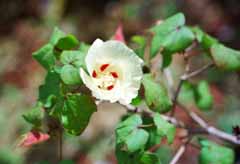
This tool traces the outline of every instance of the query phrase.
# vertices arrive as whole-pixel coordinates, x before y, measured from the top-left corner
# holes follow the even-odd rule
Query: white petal
[[[143,62],[134,52],[134,51],[130,49],[122,43],[121,43],[117,41],[107,41],[109,42],[105,42],[102,46],[105,53],[105,54],[101,56],[104,56],[109,59],[106,60],[111,60],[112,65],[116,65],[121,69],[123,77],[121,81],[121,99],[126,103],[124,104],[129,104],[133,98],[135,98],[137,95],[140,87],[142,75],[143,75],[141,65],[142,67]]]
[[[84,84],[91,90],[93,96],[97,98],[97,99],[110,101],[112,103],[117,102],[119,99],[121,94],[120,93],[121,91],[120,84],[117,82],[112,90],[108,91],[109,90],[105,90],[99,89],[94,81],[94,79],[88,75],[87,74],[81,67],[80,70],[80,75],[82,79]]]
[[[112,90],[103,90],[99,89],[92,92],[95,97],[102,100],[107,100],[111,102],[112,103],[116,102],[120,99],[121,91],[120,83],[118,82],[117,82]],[[94,92],[98,92],[97,94]]]
[[[85,59],[86,64],[88,72],[91,73],[92,73],[93,69],[93,68],[95,65],[99,57],[98,58],[99,54],[99,50],[104,42],[100,39],[96,39],[93,43],[89,49]]]
[[[142,70],[143,61],[135,54],[133,50],[129,49],[126,45],[118,41],[110,41],[104,42],[99,39],[97,39],[90,48],[86,57],[86,63],[88,71],[90,75],[97,65],[105,64],[109,64],[116,67],[120,70],[122,76],[118,83],[111,91],[107,91],[99,89],[94,83],[94,79],[93,79],[87,75],[88,79],[84,77],[86,79],[84,83],[92,90],[92,94],[97,98],[103,100],[108,100],[112,102],[119,101],[124,104],[129,104],[133,98],[137,96],[140,87],[142,75],[143,75]],[[91,83],[93,84],[86,84]]]
[[[83,82],[90,90],[94,90],[98,88],[97,87],[94,83],[93,79],[81,68],[80,69],[80,75]]]

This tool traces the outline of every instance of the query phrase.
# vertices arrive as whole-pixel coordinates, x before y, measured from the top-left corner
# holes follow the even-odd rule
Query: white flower
[[[88,52],[85,59],[86,64],[89,75],[80,67],[80,75],[85,85],[91,90],[93,95],[98,99],[103,100],[107,100],[113,103],[118,101],[121,103],[126,105],[131,103],[132,99],[137,96],[141,81],[143,75],[141,65],[142,67],[143,62],[134,52],[121,42],[117,41],[108,41],[104,42],[100,39],[96,39],[93,43]]]

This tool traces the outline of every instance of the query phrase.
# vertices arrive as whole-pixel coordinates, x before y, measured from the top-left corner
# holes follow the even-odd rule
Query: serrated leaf
[[[33,54],[33,58],[39,62],[45,69],[50,70],[55,64],[56,59],[53,53],[53,51],[54,47],[50,44],[47,44],[45,45],[35,52]]]
[[[176,131],[176,129],[174,125],[163,119],[161,115],[157,113],[156,113],[153,118],[154,122],[155,126],[156,124],[158,134],[163,135],[161,136],[166,136],[168,141],[168,143],[172,143],[174,139]]]
[[[77,47],[80,43],[75,36],[74,36],[70,34],[68,35],[63,37],[59,39],[55,46],[59,49],[64,50],[69,50]]]
[[[147,104],[151,110],[156,111],[162,113],[166,112],[170,110],[172,105],[171,99],[169,97],[166,89],[160,84],[156,83],[150,74],[145,74],[142,81],[144,88],[145,99]]]
[[[207,81],[200,81],[196,87],[195,92],[195,100],[197,105],[201,110],[206,111],[210,110],[213,104],[213,97],[210,91],[210,89]]]
[[[240,51],[237,51],[230,48],[225,47],[224,45],[218,44],[214,44],[211,48],[211,55],[216,65],[220,68],[226,70],[232,71],[236,71],[240,70]]]
[[[60,59],[61,63],[66,64],[70,64],[78,68],[83,67],[81,68],[86,68],[85,63],[85,55],[87,54],[85,54],[79,50],[77,51],[66,51],[62,52],[61,57],[60,55]]]
[[[96,110],[96,106],[94,102],[91,98],[90,96],[77,94],[72,94],[74,95],[67,95],[67,96],[62,109],[60,119],[64,128],[69,134],[76,135],[80,135],[84,130],[88,124],[91,116]]]
[[[79,69],[74,67],[71,65],[64,65],[62,69],[61,68],[61,72],[60,76],[63,82],[68,85],[75,85],[80,84],[82,83],[79,72]]]
[[[230,148],[218,145],[215,143],[207,140],[203,140],[200,142],[202,146],[201,151],[199,157],[199,163],[202,164],[210,164],[214,163],[219,164],[234,164],[234,160],[235,156],[234,155],[234,151],[231,149]]]
[[[143,146],[147,143],[148,137],[148,132],[143,129],[139,128],[138,126],[142,124],[142,120],[140,116],[135,114],[131,116],[122,122],[119,123],[116,129],[116,139],[117,145],[121,145],[122,149],[123,149],[128,152],[135,152],[143,148],[145,147]]]
[[[33,125],[35,127],[40,127],[42,123],[42,121],[44,117],[44,111],[43,111],[41,103],[37,103],[32,109],[28,111],[24,114],[23,113],[23,118],[29,123]]]
[[[49,43],[53,45],[54,47],[56,43],[57,45],[57,43],[59,40],[60,39],[64,37],[65,37],[65,33],[62,31],[57,27],[55,27],[50,38],[50,39]]]
[[[41,102],[45,105],[47,102],[47,106],[51,106],[54,104],[48,104],[52,102],[53,102],[49,97],[51,96],[52,98],[57,97],[60,95],[60,84],[61,80],[59,74],[53,71],[49,71],[45,79],[45,83],[39,87],[39,94],[38,98],[40,102]]]

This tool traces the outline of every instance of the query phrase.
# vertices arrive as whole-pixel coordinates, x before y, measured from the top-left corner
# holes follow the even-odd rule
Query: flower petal
[[[91,73],[93,71],[93,67],[94,67],[96,62],[98,58],[99,52],[98,52],[101,47],[104,42],[100,39],[96,39],[93,43],[89,49],[85,59],[86,64],[88,72]]]
[[[81,67],[80,69],[80,75],[84,84],[91,90],[95,90],[98,89],[93,80]]]
[[[143,62],[134,52],[122,43],[121,43],[117,41],[108,41],[103,44],[102,47],[101,51],[103,51],[106,53],[100,53],[103,54],[100,58],[106,62],[110,63],[111,65],[115,65],[119,67],[121,70],[123,78],[120,82],[121,90],[121,99],[125,101],[126,103],[130,103],[133,98],[137,96],[139,88],[140,88],[141,81],[142,75],[143,75],[141,65],[142,67]]]
[[[99,99],[104,100],[109,100],[110,102],[114,102],[119,101],[124,104],[129,104],[133,98],[137,96],[140,87],[142,75],[143,75],[142,70],[143,61],[134,53],[134,51],[129,48],[124,44],[118,41],[110,41],[104,42],[98,39],[97,39],[90,48],[86,57],[86,63],[89,74],[91,74],[93,70],[104,64],[108,64],[116,69],[117,73],[120,75],[117,82],[112,90],[103,90],[98,88],[94,78],[88,76],[82,69],[80,72],[83,81],[86,85],[92,92],[93,96]]]

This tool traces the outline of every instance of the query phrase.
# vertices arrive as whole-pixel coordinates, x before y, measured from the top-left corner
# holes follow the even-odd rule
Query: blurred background
[[[192,25],[198,25],[207,32],[218,39],[225,44],[233,48],[240,49],[240,0],[234,0],[125,0],[25,0],[0,0],[0,118],[0,164],[55,164],[57,159],[56,150],[56,143],[53,137],[45,143],[26,149],[17,147],[17,143],[21,135],[29,131],[31,127],[22,119],[22,114],[32,106],[36,100],[38,92],[37,88],[43,81],[45,74],[44,70],[33,60],[31,54],[48,40],[50,34],[54,26],[59,26],[63,31],[76,35],[80,41],[83,41],[89,44],[97,38],[105,40],[110,38],[114,33],[118,25],[122,24],[126,40],[129,40],[132,35],[144,33],[145,30],[155,24],[157,20],[163,19],[180,11],[186,15],[187,24]],[[114,128],[119,119],[125,112],[122,106],[114,104],[105,104],[100,105],[99,110],[91,119],[91,123],[85,131],[80,137],[64,136],[64,158],[71,160],[79,164],[113,164],[117,163],[114,155]],[[214,110],[213,111],[202,114],[210,123],[229,133],[232,133],[232,126],[240,125],[240,74],[221,72],[212,68],[198,79],[207,79],[210,83],[215,102]],[[198,148],[189,147],[179,163],[180,164],[193,164],[197,163]],[[157,151],[164,164],[168,164],[175,151],[168,146],[163,146]],[[181,61],[175,60],[175,65],[181,67]],[[237,158],[239,158],[239,148],[235,147]],[[179,113],[179,117],[186,118]],[[194,62],[199,63],[196,58]]]

